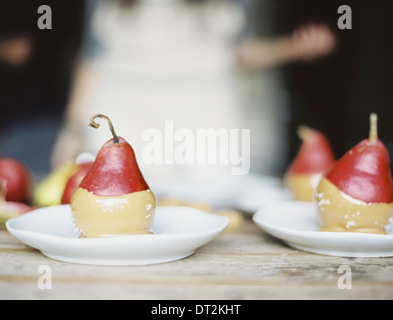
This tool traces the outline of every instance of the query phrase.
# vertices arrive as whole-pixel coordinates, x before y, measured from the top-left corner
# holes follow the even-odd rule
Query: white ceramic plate
[[[257,211],[253,217],[253,221],[261,228],[268,233],[282,240],[292,247],[301,250],[320,254],[349,257],[384,257],[393,256],[393,236],[391,232],[386,235],[344,232],[323,232],[319,231],[316,205],[314,203],[294,201],[288,201],[268,205]]]
[[[157,207],[152,227],[153,234],[124,236],[105,238],[79,238],[72,221],[72,214],[69,205],[63,205],[38,209],[22,216],[8,220],[6,226],[10,233],[24,243],[39,250],[45,255],[53,259],[73,263],[103,265],[146,265],[167,262],[182,259],[194,253],[196,249],[206,244],[224,230],[228,222],[228,218],[221,216],[216,216],[196,209],[183,207]]]

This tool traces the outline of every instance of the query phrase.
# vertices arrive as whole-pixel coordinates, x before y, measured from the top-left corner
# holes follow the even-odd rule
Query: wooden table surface
[[[60,262],[47,258],[38,251],[23,244],[17,240],[5,230],[0,230],[0,299],[144,299],[148,300],[209,299],[232,299],[236,300],[253,299],[393,299],[393,258],[349,258],[320,255],[292,249],[280,241],[270,236],[256,226],[246,217],[245,223],[236,231],[225,231],[211,242],[199,249],[192,256],[178,261],[147,266],[98,266],[82,265]],[[52,289],[40,289],[38,283],[43,273],[38,273],[42,265],[50,267]],[[347,266],[344,273],[338,273],[340,266]],[[351,288],[341,288],[343,283]]]

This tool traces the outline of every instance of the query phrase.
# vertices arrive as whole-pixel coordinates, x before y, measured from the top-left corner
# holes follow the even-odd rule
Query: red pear
[[[305,201],[313,201],[314,193],[320,179],[325,172],[331,168],[335,161],[335,157],[328,140],[321,132],[301,125],[298,130],[298,134],[302,141],[301,146],[295,158],[288,168],[284,178],[285,184],[292,192],[296,200]]]
[[[12,158],[7,157],[3,158],[0,158],[0,182],[4,191],[5,199],[8,201],[22,202],[26,202],[30,201],[33,182],[32,181],[32,175],[29,169],[23,164],[19,160]]]
[[[4,228],[7,221],[8,220],[26,213],[29,212],[34,209],[34,208],[24,203],[20,202],[10,201],[6,201],[5,198],[3,189],[0,185],[0,228]]]
[[[393,182],[390,170],[390,162],[388,153],[384,144],[375,135],[369,139],[365,139],[352,148],[341,158],[337,162],[331,170],[324,177],[328,180],[340,190],[355,199],[363,201],[367,203],[389,203],[393,202]]]
[[[295,158],[288,168],[288,173],[293,174],[302,174],[325,173],[332,165],[335,161],[335,157],[328,140],[322,132],[304,126],[300,126],[297,133],[302,140],[301,146]]]
[[[77,189],[84,178],[93,165],[94,162],[86,162],[78,165],[77,171],[70,177],[65,186],[61,201],[62,204],[70,204],[72,196]]]
[[[156,204],[154,195],[149,188],[139,168],[133,149],[125,139],[117,136],[109,118],[103,115],[95,115],[91,118],[90,125],[96,128],[100,127],[95,121],[96,117],[107,119],[113,138],[104,144],[97,156],[91,168],[87,173],[72,197],[71,204],[75,224],[83,235],[87,237],[98,237],[144,233],[149,233]]]
[[[378,139],[377,128],[377,115],[373,113],[370,117],[370,133],[369,138],[362,141],[350,149],[345,155],[341,157],[325,175],[317,189],[317,198],[320,211],[322,230],[356,231],[361,232],[384,233],[392,213],[393,205],[393,182],[390,170],[390,159],[385,145]]]
[[[107,196],[118,196],[139,191],[150,190],[138,166],[134,152],[131,146],[121,136],[108,141],[100,150],[92,167],[87,173],[85,177],[81,182],[80,187],[96,195]]]
[[[0,202],[0,228],[4,228],[6,222],[10,219],[32,211],[35,208],[21,202],[7,201],[3,201],[5,202]]]

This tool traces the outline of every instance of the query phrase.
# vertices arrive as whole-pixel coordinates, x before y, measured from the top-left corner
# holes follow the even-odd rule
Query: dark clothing
[[[331,142],[337,157],[340,157],[355,144],[368,137],[369,127],[369,114],[373,112],[377,113],[379,117],[378,123],[380,139],[388,146],[393,145],[393,132],[390,122],[393,117],[393,43],[392,39],[393,29],[393,1],[348,1],[344,3],[352,8],[352,29],[340,30],[336,24],[341,15],[336,11],[343,3],[339,1],[314,1],[292,0],[285,2],[287,6],[287,27],[288,32],[298,26],[310,22],[320,22],[328,24],[337,35],[338,47],[332,55],[310,63],[294,63],[286,68],[287,82],[291,98],[292,113],[291,128],[291,159],[295,154],[300,142],[295,133],[298,125],[305,124],[323,131]]]
[[[0,60],[0,156],[7,156],[16,157],[35,171],[48,171],[50,154],[55,138],[61,122],[69,91],[72,72],[81,41],[84,3],[80,0],[49,0],[44,2],[35,0],[1,0],[0,5],[0,42],[18,37],[26,37],[32,45],[32,51],[27,61],[20,66],[12,66]],[[39,29],[37,23],[42,14],[37,12],[42,4],[48,5],[52,12],[52,29]]]

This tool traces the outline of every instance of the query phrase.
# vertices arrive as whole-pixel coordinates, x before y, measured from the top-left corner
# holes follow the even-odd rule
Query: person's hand
[[[301,27],[294,31],[290,37],[291,45],[292,49],[294,53],[294,57],[299,60],[309,61],[330,54],[335,49],[336,45],[336,37],[328,26],[324,24],[316,24],[312,23]]]
[[[10,64],[15,66],[20,65],[26,62],[30,55],[32,50],[32,45],[30,41],[25,37],[18,37],[0,42],[0,59]]]
[[[260,70],[265,68],[278,66],[295,61],[309,61],[330,54],[336,46],[336,40],[335,36],[328,26],[323,24],[308,24],[297,29],[290,35],[269,39],[249,39],[242,42],[237,49],[237,63],[241,68],[251,70]]]

